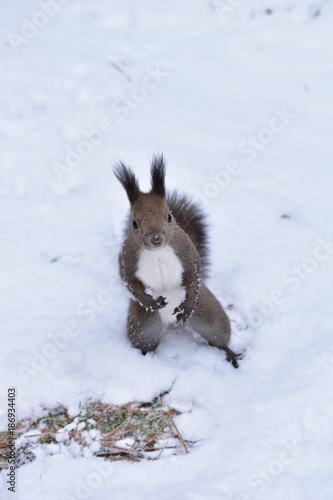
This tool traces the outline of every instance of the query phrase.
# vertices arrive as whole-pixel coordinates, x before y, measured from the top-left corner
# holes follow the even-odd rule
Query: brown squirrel
[[[132,295],[128,312],[127,333],[132,344],[144,353],[155,350],[164,332],[169,325],[180,325],[186,323],[207,340],[209,344],[224,350],[228,361],[235,367],[240,356],[234,353],[228,346],[231,334],[230,321],[221,305],[204,283],[207,269],[207,241],[205,217],[199,206],[177,193],[166,195],[165,182],[165,164],[163,155],[153,157],[151,165],[151,191],[147,193],[141,192],[138,182],[132,170],[120,162],[114,166],[114,174],[126,191],[131,207],[126,237],[119,255],[120,275]]]

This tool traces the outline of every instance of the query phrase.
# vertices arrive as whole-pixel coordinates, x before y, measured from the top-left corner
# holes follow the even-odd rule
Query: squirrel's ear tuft
[[[164,198],[166,194],[165,191],[165,175],[166,171],[165,168],[165,164],[163,154],[153,157],[151,167],[151,193],[155,194]]]
[[[135,175],[132,170],[128,167],[126,167],[124,163],[121,161],[113,166],[113,171],[115,176],[123,186],[126,192],[131,205],[137,200],[140,190],[137,179],[136,179]]]

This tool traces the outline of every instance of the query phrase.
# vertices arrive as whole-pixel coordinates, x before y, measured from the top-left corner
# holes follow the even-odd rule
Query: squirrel
[[[165,186],[166,169],[163,154],[153,157],[151,164],[151,190],[147,193],[141,191],[135,173],[121,161],[115,164],[113,171],[125,190],[130,204],[130,214],[127,224],[127,233],[119,255],[120,276],[131,294],[127,323],[127,334],[133,346],[140,349],[143,354],[156,349],[165,330],[171,325],[181,325],[186,323],[212,345],[225,351],[227,360],[237,369],[239,356],[228,347],[231,334],[230,321],[222,306],[205,284],[208,262],[207,227],[204,214],[200,207],[186,196],[177,193],[167,194]]]

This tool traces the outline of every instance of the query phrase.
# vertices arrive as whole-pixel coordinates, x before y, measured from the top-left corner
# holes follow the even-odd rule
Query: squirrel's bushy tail
[[[167,194],[167,202],[170,209],[176,220],[179,225],[191,239],[201,259],[203,271],[206,275],[208,266],[208,242],[206,217],[203,211],[197,203],[191,200],[185,195],[180,195],[176,192]]]

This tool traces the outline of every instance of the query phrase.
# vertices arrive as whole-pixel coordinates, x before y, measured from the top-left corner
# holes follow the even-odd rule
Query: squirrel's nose
[[[154,247],[155,246],[157,247],[161,245],[163,241],[163,235],[161,233],[157,233],[153,235],[152,235],[150,239],[150,240]]]

